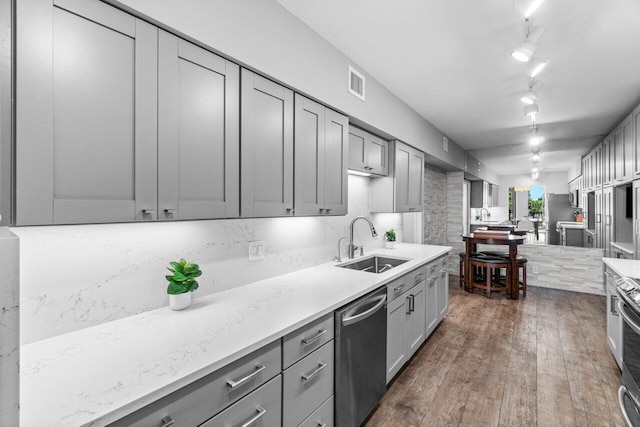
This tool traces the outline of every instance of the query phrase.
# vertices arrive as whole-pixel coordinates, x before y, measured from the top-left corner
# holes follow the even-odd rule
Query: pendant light
[[[535,52],[536,46],[545,29],[544,27],[536,26],[532,28],[529,26],[525,40],[519,43],[516,47],[511,54],[513,58],[521,62],[527,62],[531,60]]]
[[[530,0],[526,6],[524,13],[524,17],[527,18],[533,14],[540,6],[543,2],[545,0]]]
[[[524,112],[525,116],[530,116],[535,117],[535,114],[539,112],[539,106],[535,103],[531,104],[524,107]]]
[[[533,58],[525,65],[525,69],[526,75],[530,78],[532,78],[541,72],[543,68],[547,65],[547,62],[539,58]]]

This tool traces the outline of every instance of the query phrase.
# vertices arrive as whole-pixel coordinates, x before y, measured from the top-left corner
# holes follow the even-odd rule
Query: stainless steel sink
[[[382,273],[392,268],[409,261],[409,259],[385,257],[383,256],[369,256],[367,257],[346,263],[335,265],[338,267],[357,270],[365,272],[376,273]]]

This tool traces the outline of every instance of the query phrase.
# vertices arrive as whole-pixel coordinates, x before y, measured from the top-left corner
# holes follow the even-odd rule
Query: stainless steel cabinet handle
[[[294,208],[286,208],[285,211],[286,209],[286,214],[294,214],[295,210]]]
[[[352,324],[356,323],[367,318],[372,315],[376,312],[383,307],[386,301],[386,294],[375,298],[379,300],[373,307],[363,312],[353,316],[343,318],[342,321],[343,326],[348,326]]]
[[[406,298],[406,314],[411,314],[412,310],[411,309],[411,298],[412,297],[408,296]]]
[[[171,214],[176,212],[178,210],[175,208],[167,208],[163,209],[165,213],[171,213]]]
[[[323,369],[327,367],[326,363],[319,362],[319,366],[313,371],[310,373],[301,375],[302,379],[306,381],[310,380],[319,374]]]
[[[326,423],[319,421],[318,422],[318,427],[326,427],[327,425]]]
[[[423,280],[423,273],[420,273],[414,276],[416,284],[417,283],[418,283]]]
[[[401,284],[393,288],[394,290],[394,291],[398,292],[399,291],[406,286],[404,283],[401,283]]]
[[[429,287],[431,287],[435,284],[436,280],[435,276],[434,278],[431,279],[429,283]]]
[[[627,324],[633,329],[635,333],[640,334],[640,326],[635,323],[629,316],[625,311],[624,306],[624,302],[620,299],[617,304],[618,311],[622,316]]]
[[[164,417],[161,420],[162,423],[160,427],[167,427],[171,426],[176,422],[171,418],[172,417],[168,415]]]
[[[415,296],[414,294],[410,294],[411,308],[411,312],[414,312],[415,310]]]
[[[248,381],[257,375],[261,372],[267,368],[265,366],[261,364],[257,364],[256,367],[255,371],[251,373],[244,377],[237,380],[229,380],[227,381],[227,385],[232,388],[239,386]]]
[[[327,331],[325,328],[324,330],[320,330],[317,334],[310,338],[304,338],[301,340],[303,344],[307,345],[317,340],[323,335],[327,333]]]
[[[142,209],[142,213],[145,214],[153,214],[155,213],[155,209]]]
[[[325,209],[326,214],[329,214],[331,210],[332,209]]]
[[[267,411],[263,408],[257,405],[256,409],[259,413],[253,417],[239,427],[248,427],[254,423],[259,419],[266,414]]]
[[[616,301],[618,297],[615,295],[610,295],[610,306],[611,304],[610,310],[612,315],[618,316],[619,314],[617,310],[616,309]]]
[[[601,214],[597,214],[596,217],[596,223],[600,223],[601,221]]]

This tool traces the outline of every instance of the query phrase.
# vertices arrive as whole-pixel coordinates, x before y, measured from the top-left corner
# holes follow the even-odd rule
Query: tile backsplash
[[[286,273],[332,261],[336,253],[338,237],[348,236],[349,224],[355,216],[370,215],[380,236],[372,238],[364,221],[356,224],[354,241],[369,250],[383,246],[384,231],[394,226],[398,234],[398,240],[402,242],[402,214],[369,214],[369,179],[349,175],[349,215],[337,217],[270,218],[150,223],[28,227],[17,227],[10,230],[20,237],[20,321],[21,343],[25,344],[167,305],[165,274],[169,261],[184,258],[199,264],[203,272],[195,298]],[[265,260],[248,261],[248,244],[256,240],[264,240],[266,245]]]

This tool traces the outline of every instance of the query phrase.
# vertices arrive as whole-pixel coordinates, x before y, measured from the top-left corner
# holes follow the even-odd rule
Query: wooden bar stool
[[[510,268],[510,262],[500,257],[491,258],[486,256],[480,257],[471,257],[469,260],[472,267],[482,269],[484,273],[482,282],[476,280],[476,277],[472,277],[470,281],[471,285],[470,291],[472,294],[474,288],[484,289],[487,298],[491,298],[491,292],[496,292],[505,291],[509,296],[509,288],[508,279],[503,282],[499,279],[501,269],[505,269],[508,276]]]
[[[521,255],[516,255],[516,262],[520,273],[521,269],[521,276],[519,273],[519,279],[521,278],[517,284],[518,288],[518,292],[523,290],[523,297],[526,297],[527,280],[527,276],[526,265],[528,262],[527,258]],[[486,256],[493,256],[503,258],[508,261],[508,253],[501,252],[495,251],[485,251],[481,253]],[[504,280],[506,284],[506,277],[501,277],[500,280]]]

